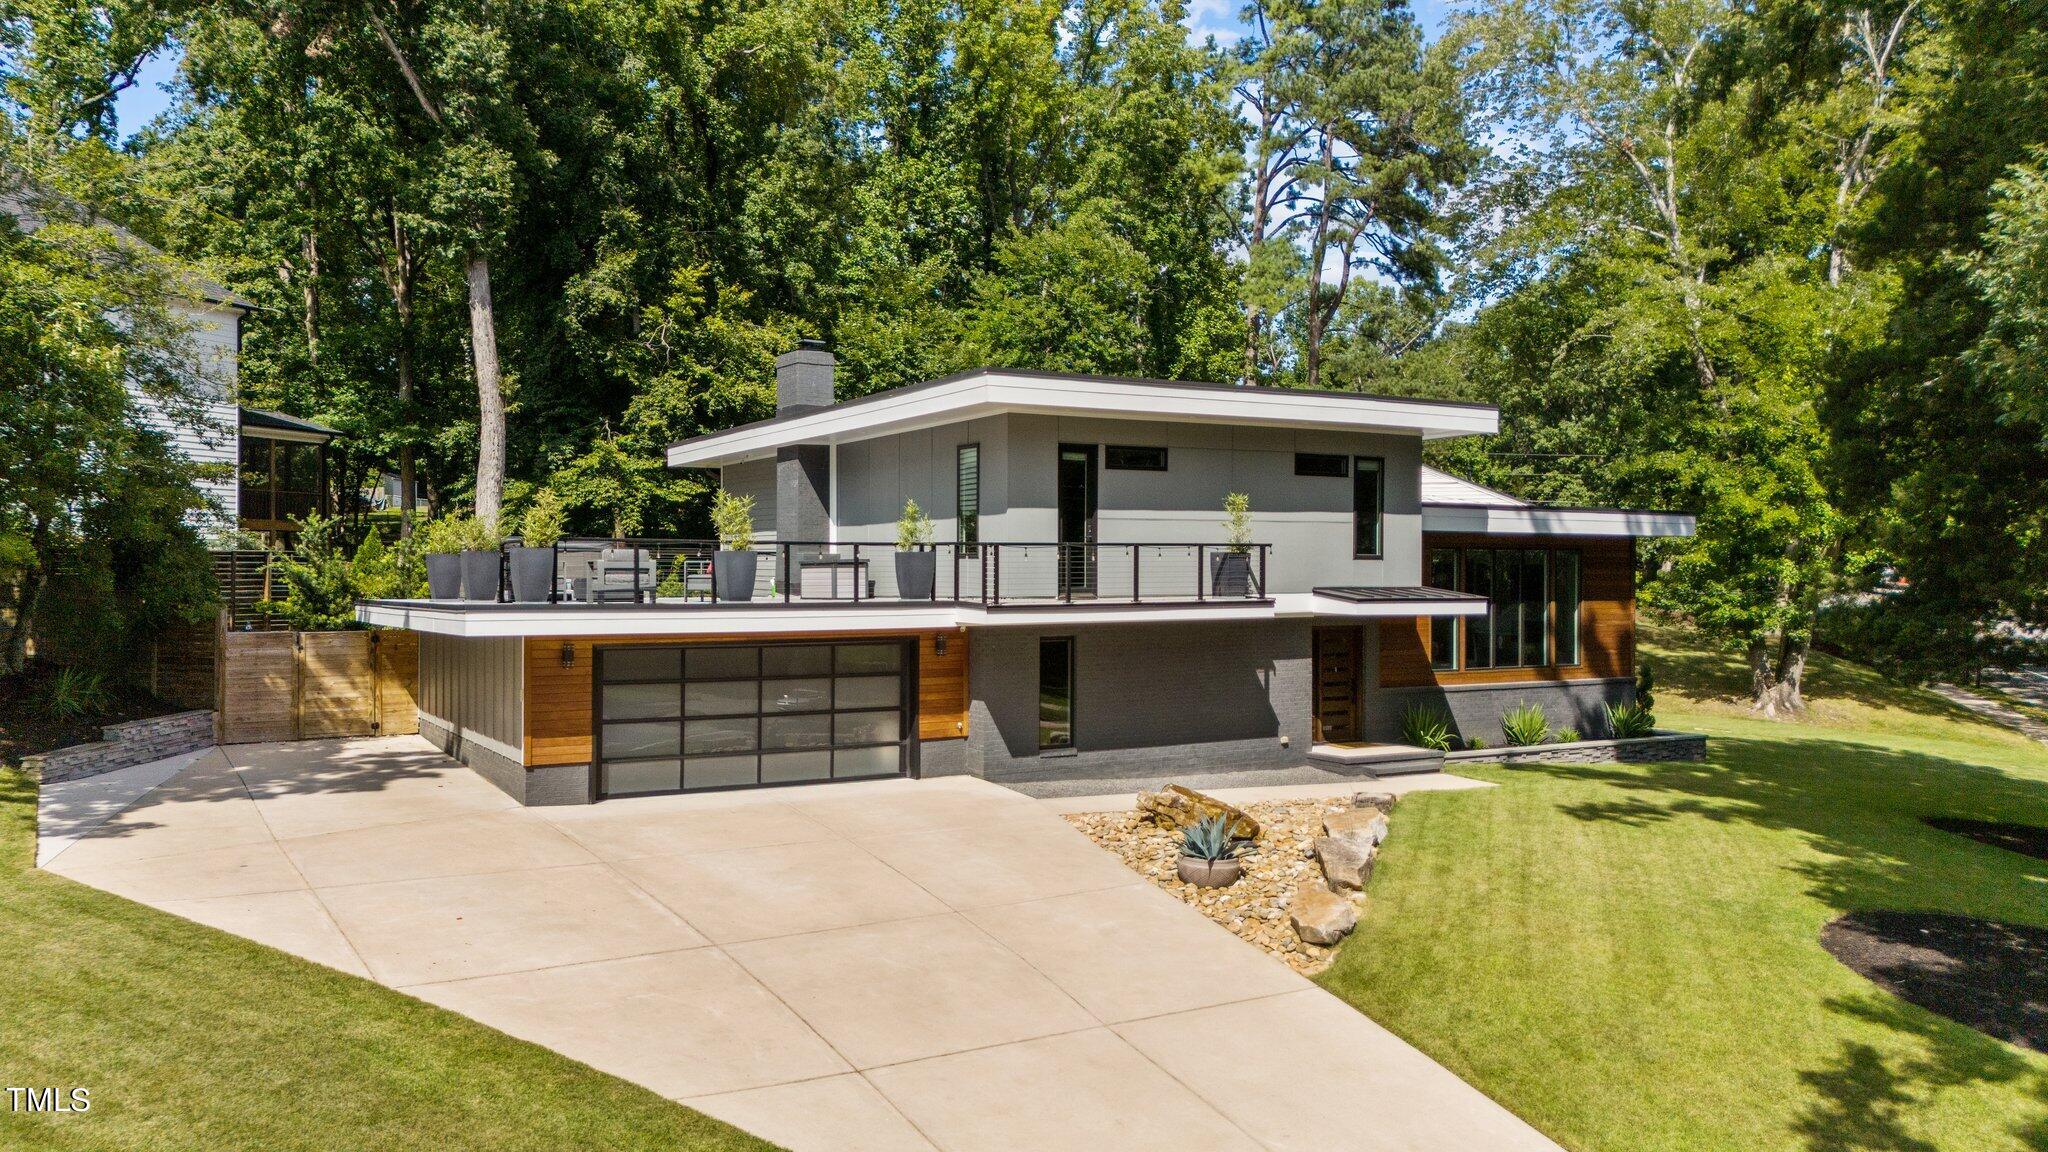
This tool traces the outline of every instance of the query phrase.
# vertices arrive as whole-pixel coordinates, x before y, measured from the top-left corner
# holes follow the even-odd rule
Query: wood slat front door
[[[1362,631],[1356,626],[1316,628],[1314,638],[1316,720],[1320,739],[1326,742],[1347,742],[1359,739],[1360,726],[1358,690],[1362,651]]]

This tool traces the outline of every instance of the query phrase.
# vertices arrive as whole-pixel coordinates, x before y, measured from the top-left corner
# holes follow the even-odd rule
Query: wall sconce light
[[[935,637],[934,644],[934,651],[936,655],[944,656],[947,651],[947,638],[942,636]]]
[[[560,666],[564,669],[574,667],[575,655],[573,643],[565,642],[560,647]]]

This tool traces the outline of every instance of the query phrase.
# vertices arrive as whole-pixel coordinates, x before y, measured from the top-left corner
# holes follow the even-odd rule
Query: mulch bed
[[[33,661],[22,675],[0,677],[0,765],[15,766],[26,756],[99,739],[102,725],[160,715],[179,710],[143,690],[109,681],[109,707],[101,714],[81,719],[60,718],[48,704],[48,683],[55,669]]]
[[[2048,929],[1935,913],[1867,911],[1846,914],[1822,928],[1821,943],[1837,959],[1866,978],[1907,1001],[2011,1043],[2048,1053]]]
[[[1970,838],[1984,844],[2048,861],[2048,828],[2028,825],[1981,821],[1958,818],[1931,817],[1924,820],[1926,824],[1941,830]]]

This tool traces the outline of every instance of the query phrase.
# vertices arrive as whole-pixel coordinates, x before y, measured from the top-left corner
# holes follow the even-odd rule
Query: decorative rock
[[[1397,801],[1397,794],[1385,792],[1356,793],[1352,801],[1354,808],[1375,808],[1381,812],[1390,814]]]
[[[1253,840],[1261,834],[1258,822],[1242,811],[1219,800],[1177,784],[1171,784],[1159,792],[1145,792],[1138,795],[1136,808],[1161,826],[1175,829],[1184,828],[1219,815],[1230,819],[1230,834],[1234,839]]]
[[[1368,852],[1385,840],[1389,827],[1389,821],[1385,814],[1375,808],[1368,807],[1335,813],[1324,818],[1323,827],[1328,837],[1350,841]]]
[[[1371,876],[1375,853],[1370,845],[1361,846],[1358,841],[1346,837],[1326,836],[1315,840],[1315,850],[1322,867],[1323,875],[1332,888],[1362,891]]]
[[[1357,921],[1357,911],[1351,902],[1319,884],[1303,884],[1296,890],[1289,906],[1291,923],[1300,939],[1309,944],[1334,945],[1355,928]]]

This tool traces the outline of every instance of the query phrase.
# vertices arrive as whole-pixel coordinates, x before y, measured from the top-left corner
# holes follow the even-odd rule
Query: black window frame
[[[1041,754],[1070,752],[1076,748],[1077,692],[1077,641],[1075,636],[1067,635],[1039,637],[1038,713],[1035,731],[1037,747]],[[1065,686],[1065,743],[1047,743],[1046,695],[1047,645],[1061,644],[1065,651],[1063,674]]]
[[[1351,457],[1341,453],[1312,453],[1296,452],[1294,456],[1294,476],[1339,479],[1349,478],[1351,474]],[[1335,471],[1330,471],[1310,465],[1310,461],[1326,466],[1334,461]]]
[[[1428,656],[1432,671],[1539,669],[1571,669],[1585,666],[1583,630],[1584,566],[1582,549],[1566,547],[1501,546],[1427,546],[1424,559],[1425,572],[1436,574],[1439,556],[1451,556],[1456,579],[1453,591],[1486,595],[1489,609],[1482,615],[1432,619]],[[1560,559],[1567,558],[1576,576],[1569,609],[1560,595],[1558,576]],[[1543,562],[1532,597],[1529,578],[1529,558],[1540,555]],[[1526,634],[1532,608],[1539,613],[1542,624],[1540,639]],[[1511,631],[1516,662],[1501,663],[1500,651]],[[1572,642],[1567,652],[1560,644],[1561,625],[1569,623]],[[1538,658],[1532,663],[1521,658],[1533,652]],[[1501,597],[1504,584],[1512,598]],[[1451,655],[1446,661],[1446,637]]]
[[[1131,445],[1105,445],[1103,452],[1103,466],[1105,470],[1118,471],[1169,472],[1169,449],[1165,446]],[[1134,463],[1131,453],[1143,455],[1157,453],[1156,463]]]
[[[955,514],[957,551],[961,557],[972,558],[978,556],[979,530],[979,499],[981,484],[981,474],[978,442],[959,444],[956,449],[956,499]],[[971,492],[969,481],[969,460],[972,460],[971,477]]]
[[[1351,462],[1353,501],[1353,535],[1354,559],[1383,559],[1385,543],[1385,492],[1386,470],[1384,457],[1354,456]],[[1359,501],[1360,487],[1366,463],[1372,465],[1374,473],[1370,550],[1364,547],[1364,526],[1366,522]]]

